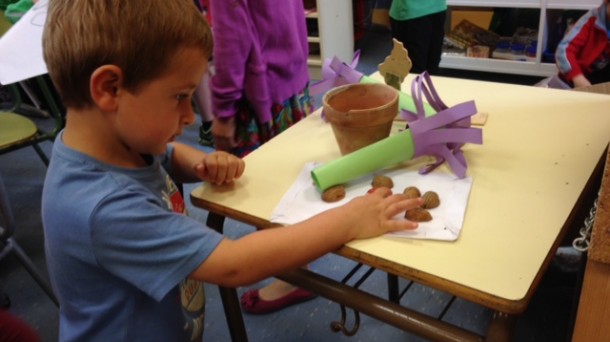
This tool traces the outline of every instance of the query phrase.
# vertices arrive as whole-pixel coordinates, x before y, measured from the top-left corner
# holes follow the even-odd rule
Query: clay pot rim
[[[344,91],[349,88],[354,87],[379,87],[394,90],[391,92],[392,98],[387,103],[380,106],[363,109],[352,109],[344,113],[346,114],[351,113],[357,113],[366,111],[370,111],[372,109],[377,109],[381,110],[386,108],[397,104],[399,95],[395,88],[383,83],[357,83],[355,84],[348,84],[332,88],[332,89],[325,93],[322,99],[323,105],[324,107],[328,106],[328,99],[337,93]]]

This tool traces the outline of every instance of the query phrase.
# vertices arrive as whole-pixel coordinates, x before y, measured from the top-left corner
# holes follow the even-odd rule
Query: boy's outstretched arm
[[[191,274],[192,278],[225,286],[234,287],[247,285],[288,270],[302,266],[327,253],[332,252],[351,240],[373,237],[389,232],[416,228],[418,224],[402,219],[393,221],[393,217],[415,207],[421,206],[421,199],[407,199],[402,195],[392,195],[388,188],[379,188],[374,193],[356,198],[341,207],[329,210],[300,223],[286,227],[261,230],[245,236],[237,240],[224,239],[210,256]]]
[[[226,152],[216,151],[208,154],[190,146],[175,142],[171,145],[175,148],[172,157],[172,168],[171,175],[174,180],[180,182],[185,183],[201,181],[206,181],[218,185],[229,183],[240,177],[243,173],[245,168],[245,164],[243,160]]]

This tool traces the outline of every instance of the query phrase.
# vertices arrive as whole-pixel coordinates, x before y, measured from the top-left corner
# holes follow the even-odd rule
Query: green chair
[[[60,110],[55,98],[42,75],[33,79],[41,93],[49,109],[50,119],[54,120],[53,128],[46,130],[37,126],[35,122],[30,118],[18,113],[22,104],[21,95],[17,84],[12,84],[4,87],[10,91],[12,104],[11,108],[5,111],[0,110],[0,155],[26,147],[32,146],[45,165],[48,165],[49,159],[39,145],[42,141],[53,141],[58,132],[64,127],[64,115]]]
[[[32,146],[35,150],[43,162],[48,165],[49,159],[38,144],[44,141],[53,141],[58,132],[64,127],[64,115],[61,111],[50,88],[48,79],[43,76],[38,76],[31,79],[14,84],[6,85],[0,85],[3,88],[8,90],[11,96],[11,104],[8,109],[4,109],[0,108],[0,155],[25,147]],[[42,95],[44,102],[48,108],[48,114],[54,120],[53,129],[42,129],[31,119],[24,115],[26,106],[22,101],[19,85],[23,85],[32,84]],[[6,20],[4,11],[0,10],[0,37],[11,27],[11,23]],[[24,86],[24,90],[28,90]]]

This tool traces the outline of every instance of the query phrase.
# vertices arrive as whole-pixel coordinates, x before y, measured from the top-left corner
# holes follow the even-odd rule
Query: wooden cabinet
[[[313,80],[317,80],[321,79],[321,67],[324,60],[336,56],[346,62],[351,61],[354,51],[354,40],[353,17],[352,0],[318,0],[314,1],[304,1],[306,8],[306,18],[308,31],[309,53],[308,63],[310,76]]]
[[[547,48],[549,33],[549,20],[557,16],[552,14],[565,10],[587,10],[600,5],[601,0],[517,0],[513,1],[501,0],[447,0],[450,12],[453,8],[509,8],[538,9],[537,43],[535,56],[531,56],[522,60],[499,59],[493,58],[473,58],[454,53],[446,52],[442,55],[441,67],[446,68],[525,75],[538,76],[549,76],[557,73],[555,64],[544,59],[543,55]]]

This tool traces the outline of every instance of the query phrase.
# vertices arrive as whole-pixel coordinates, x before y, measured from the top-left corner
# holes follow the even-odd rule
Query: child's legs
[[[212,110],[211,97],[210,81],[211,75],[210,66],[207,71],[204,75],[198,87],[195,92],[193,97],[194,101],[200,112],[202,122],[211,122],[214,118]]]
[[[409,58],[412,63],[412,67],[411,72],[416,73],[420,73],[426,70],[428,62],[427,52],[429,48],[429,33],[426,27],[424,27],[421,18],[401,21],[392,19],[390,19],[391,24],[392,36],[404,44],[402,45],[407,49]]]
[[[213,67],[210,63],[208,70],[204,75],[200,83],[193,96],[194,102],[201,116],[201,125],[199,129],[199,144],[206,146],[213,147],[214,143],[211,129],[214,118],[212,108],[211,97],[210,79],[213,72]]]
[[[426,16],[429,26],[430,33],[429,46],[427,56],[427,71],[431,74],[437,74],[439,70],[439,65],[441,60],[444,37],[444,25],[446,17],[446,12],[442,11],[428,16]]]
[[[232,153],[243,156],[257,148],[275,136],[313,112],[313,100],[309,95],[309,89],[307,85],[303,91],[287,100],[281,105],[274,105],[272,111],[272,118],[271,122],[264,124],[259,124],[256,119],[255,113],[246,106],[241,110],[236,118],[236,140],[238,147],[232,150]],[[275,278],[273,282],[260,289],[258,293],[261,299],[265,301],[272,301],[290,295],[297,287],[291,284]]]

